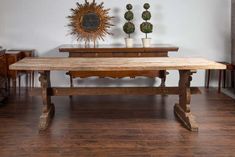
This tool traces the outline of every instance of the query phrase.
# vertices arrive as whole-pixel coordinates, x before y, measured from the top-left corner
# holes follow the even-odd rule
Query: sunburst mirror
[[[111,33],[107,30],[112,26],[113,26],[110,22],[113,17],[109,16],[109,10],[111,9],[104,9],[103,2],[99,4],[98,4],[93,0],[91,3],[86,0],[84,4],[81,4],[77,2],[77,6],[75,9],[71,8],[72,14],[72,15],[67,17],[71,20],[70,21],[69,28],[70,26],[71,30],[70,34],[74,36],[78,41],[83,40],[84,40],[86,44],[90,42],[94,42],[94,45],[97,39],[101,39],[104,40],[104,36],[108,34],[111,35]]]

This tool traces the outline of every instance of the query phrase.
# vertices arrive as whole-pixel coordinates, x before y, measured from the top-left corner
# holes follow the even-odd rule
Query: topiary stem
[[[148,37],[146,32],[146,34],[146,40]]]
[[[128,34],[129,39],[130,38],[130,34]]]

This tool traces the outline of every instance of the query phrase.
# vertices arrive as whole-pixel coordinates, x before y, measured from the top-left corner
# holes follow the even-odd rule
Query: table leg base
[[[49,112],[43,113],[40,117],[39,126],[39,130],[42,131],[46,130],[50,124],[51,121],[54,115],[55,111],[55,109],[54,104],[51,104],[51,106],[49,110],[47,111]]]
[[[196,121],[195,122],[195,117],[193,116],[191,112],[187,113],[183,111],[183,110],[180,106],[179,104],[175,104],[174,108],[174,112],[175,114],[179,119],[185,126],[185,127],[191,131],[196,132],[198,132],[198,125]]]

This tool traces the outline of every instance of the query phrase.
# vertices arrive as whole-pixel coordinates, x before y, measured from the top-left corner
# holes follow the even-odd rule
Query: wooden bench
[[[200,93],[198,88],[190,88],[190,83],[192,79],[192,74],[196,72],[196,70],[217,69],[224,69],[227,67],[222,64],[200,58],[170,58],[164,57],[162,58],[26,58],[10,66],[10,70],[18,70],[39,71],[40,75],[41,91],[43,102],[43,111],[40,118],[39,127],[40,130],[46,130],[50,123],[55,111],[55,107],[51,100],[51,96],[80,95],[117,95],[121,94],[130,95],[145,95],[166,94],[179,95],[179,102],[175,104],[174,109],[175,114],[188,129],[192,131],[198,131],[198,126],[190,110],[190,104],[191,94]],[[77,88],[73,87],[65,88],[51,88],[50,71],[114,71],[131,71],[170,70],[178,70],[180,75],[179,83],[178,87],[95,87],[83,88],[79,87]]]

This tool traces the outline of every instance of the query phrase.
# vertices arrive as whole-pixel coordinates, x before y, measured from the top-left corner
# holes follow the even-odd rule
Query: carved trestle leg
[[[50,71],[42,71],[44,72],[40,72],[40,75],[39,80],[41,84],[41,93],[43,101],[43,109],[41,117],[40,115],[39,130],[41,131],[46,130],[50,123],[52,118],[53,118],[55,110],[54,104],[51,103],[51,97],[49,93],[49,88],[51,87],[50,78]]]
[[[189,130],[194,131],[198,131],[198,126],[190,110],[191,93],[190,92],[190,83],[192,79],[192,78],[191,74],[196,73],[189,70],[180,70],[179,73],[180,73],[179,88],[180,93],[179,96],[179,103],[174,105],[174,111],[176,115]]]

